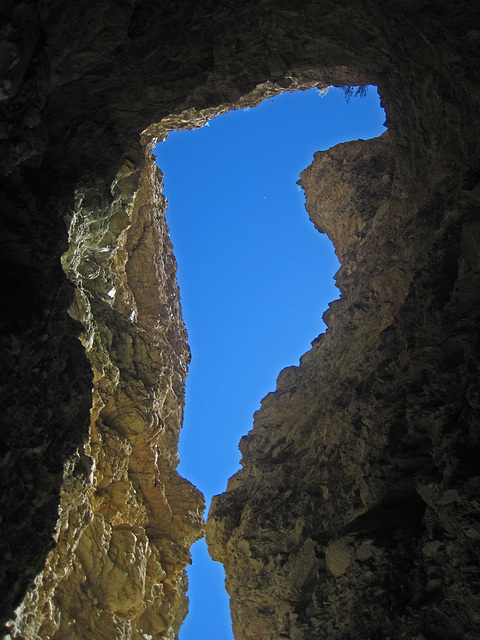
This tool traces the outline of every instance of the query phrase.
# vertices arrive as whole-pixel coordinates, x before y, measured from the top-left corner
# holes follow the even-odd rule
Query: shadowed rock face
[[[476,410],[478,279],[470,248],[480,232],[476,206],[465,199],[462,210],[446,210],[450,188],[432,202],[418,200],[420,208],[398,197],[395,163],[389,133],[378,139],[344,144],[317,155],[301,177],[312,222],[333,238],[341,265],[336,280],[343,294],[325,315],[329,327],[302,359],[300,366],[286,369],[279,375],[276,392],[267,396],[255,416],[254,429],[242,439],[243,470],[231,479],[226,494],[214,498],[206,530],[212,556],[225,564],[236,638],[478,638],[478,488],[478,424]]]
[[[5,1],[0,12],[0,156],[1,372],[1,617],[7,621],[20,605],[11,637],[45,639],[174,637],[185,613],[184,572],[191,543],[203,533],[201,494],[175,472],[188,355],[159,174],[151,155],[152,144],[173,128],[193,128],[222,111],[254,104],[280,91],[329,84],[378,84],[390,131],[377,140],[348,143],[319,154],[300,177],[312,222],[333,239],[342,266],[337,276],[342,295],[325,315],[329,327],[297,366],[285,370],[255,417],[254,429],[241,442],[244,468],[214,502],[206,531],[212,555],[225,564],[236,639],[478,638],[480,621],[478,554],[480,501],[479,364],[479,70],[480,11],[473,2],[348,1],[160,2],[126,0],[19,2]]]

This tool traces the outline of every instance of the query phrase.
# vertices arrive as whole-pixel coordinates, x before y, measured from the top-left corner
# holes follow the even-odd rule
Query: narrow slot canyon
[[[180,474],[192,481],[204,494],[208,511],[212,496],[225,490],[228,478],[239,470],[238,440],[252,427],[253,416],[264,396],[275,389],[276,378],[282,369],[296,364],[325,327],[320,316],[339,294],[332,279],[339,266],[331,241],[324,235],[320,235],[308,218],[303,190],[296,184],[302,171],[313,161],[313,153],[353,139],[375,137],[383,133],[385,116],[374,86],[363,96],[349,100],[342,89],[333,87],[323,93],[318,89],[275,96],[254,108],[242,109],[219,116],[200,129],[171,132],[167,140],[158,144],[154,151],[163,174],[163,192],[168,201],[166,217],[178,266],[177,275],[183,314],[193,358],[187,375],[185,416],[179,442]],[[180,631],[180,640],[207,638],[232,638],[228,601],[223,584],[225,576],[220,564],[212,565],[203,539],[192,548],[193,564],[189,569],[189,613]]]
[[[234,640],[477,640],[480,635],[480,398],[480,144],[480,9],[472,1],[344,0],[228,0],[220,6],[207,1],[90,0],[4,0],[0,9],[0,506],[0,638],[18,640],[191,640],[202,626],[181,630],[187,611],[187,573],[193,544],[205,537],[212,558],[224,566]],[[211,501],[206,519],[202,482],[193,470],[182,470],[190,458],[181,439],[187,369],[195,373],[197,344],[185,285],[182,300],[192,343],[190,348],[182,315],[176,261],[166,219],[167,204],[153,150],[170,132],[200,128],[217,116],[243,111],[246,118],[301,90],[376,85],[387,116],[382,136],[314,148],[295,171],[313,226],[332,240],[341,266],[335,277],[340,296],[331,300],[320,327],[300,341],[265,383],[267,387],[235,428],[243,465],[233,461],[217,486],[203,489]],[[282,134],[295,134],[305,120],[294,115]],[[263,174],[255,182],[259,198],[269,198]],[[200,463],[210,445],[213,435],[196,447]],[[233,425],[237,411],[232,405],[224,422]],[[233,193],[217,189],[227,206]],[[247,361],[243,379],[258,367]],[[284,244],[282,255],[287,266],[291,250]],[[283,305],[295,317],[296,302]],[[181,241],[175,249],[182,270]],[[275,220],[266,231],[276,237]]]

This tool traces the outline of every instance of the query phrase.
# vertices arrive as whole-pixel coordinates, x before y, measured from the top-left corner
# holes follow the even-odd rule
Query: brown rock
[[[206,526],[211,556],[224,563],[236,638],[412,638],[474,638],[478,633],[477,572],[467,558],[479,559],[476,540],[480,530],[474,514],[477,440],[476,405],[466,400],[478,371],[472,364],[471,344],[476,344],[477,322],[455,314],[464,305],[478,313],[478,289],[473,294],[474,266],[464,271],[466,239],[476,236],[472,205],[459,194],[456,208],[451,206],[453,186],[439,180],[433,192],[418,194],[415,168],[402,168],[404,159],[387,134],[376,140],[346,143],[316,155],[313,164],[301,174],[308,211],[318,230],[331,234],[342,265],[336,277],[342,295],[325,315],[329,327],[296,367],[290,367],[278,377],[276,392],[266,397],[256,415],[253,430],[240,441],[243,469],[230,482],[226,493],[214,499]],[[307,538],[316,543],[310,578],[294,592],[295,573],[290,569],[302,555],[302,541]],[[412,179],[413,200],[404,197],[405,175]],[[427,183],[439,173],[440,159]]]
[[[63,256],[64,268],[76,284],[77,294],[71,313],[86,328],[82,338],[94,373],[90,436],[64,475],[55,547],[47,557],[46,566],[23,602],[11,634],[12,638],[66,638],[153,637],[177,632],[186,611],[184,567],[189,560],[189,545],[202,535],[203,500],[200,493],[177,474],[177,441],[182,419],[185,379],[189,357],[175,277],[176,268],[164,216],[166,202],[162,195],[160,174],[151,157],[139,174],[140,181],[132,202],[123,200],[122,171],[116,184],[118,197],[104,209],[84,209],[89,194],[81,194],[71,222],[69,251]]]

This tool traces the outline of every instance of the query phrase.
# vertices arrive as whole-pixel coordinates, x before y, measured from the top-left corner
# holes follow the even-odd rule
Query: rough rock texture
[[[379,139],[347,143],[316,155],[313,164],[301,174],[308,210],[314,224],[333,239],[341,265],[336,280],[343,294],[324,315],[329,327],[302,359],[299,367],[286,368],[278,378],[277,391],[264,399],[251,433],[242,439],[243,469],[230,480],[227,493],[214,499],[206,529],[212,556],[225,563],[236,638],[478,638],[480,633],[479,565],[480,505],[478,394],[478,324],[480,280],[476,250],[480,237],[477,206],[465,197],[462,210],[449,208],[451,185],[433,202],[417,200],[420,210],[400,197],[390,135],[386,133]]]
[[[189,544],[202,533],[201,496],[174,471],[188,357],[158,176],[151,157],[152,144],[173,128],[195,127],[219,112],[252,104],[276,92],[320,84],[378,84],[390,132],[379,140],[347,144],[319,155],[301,177],[312,221],[334,239],[342,265],[337,279],[343,295],[327,314],[329,328],[298,366],[280,374],[277,391],[265,398],[252,432],[241,442],[245,467],[213,505],[208,536],[212,553],[226,564],[236,638],[362,638],[472,639],[480,636],[478,547],[479,497],[479,252],[480,8],[467,0],[248,0],[241,2],[122,0],[4,0],[0,9],[0,187],[1,351],[0,396],[1,549],[0,603],[3,622],[21,605],[10,634],[17,638],[126,638],[174,637],[185,609],[182,591]]]
[[[65,271],[76,285],[76,297],[69,313],[86,328],[81,338],[93,370],[93,394],[88,441],[65,466],[55,536],[55,547],[47,557],[45,567],[22,604],[12,637],[53,639],[174,637],[186,612],[184,567],[189,560],[190,545],[202,535],[203,499],[197,490],[174,471],[178,463],[177,445],[183,410],[185,376],[190,356],[180,309],[175,263],[165,218],[166,201],[161,192],[161,175],[152,158],[142,169],[143,148],[130,148],[114,184],[112,202],[103,202],[89,189],[78,189],[70,226],[69,248],[62,258]]]

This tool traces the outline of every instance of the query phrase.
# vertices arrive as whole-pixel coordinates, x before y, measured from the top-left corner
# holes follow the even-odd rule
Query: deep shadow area
[[[17,638],[77,639],[176,635],[186,611],[184,573],[192,542],[202,535],[202,497],[175,472],[188,356],[158,176],[150,152],[170,129],[193,128],[220,112],[251,106],[283,91],[315,86],[376,84],[387,114],[388,136],[363,144],[343,145],[319,154],[302,177],[310,216],[333,240],[340,258],[340,297],[325,315],[329,330],[302,359],[299,370],[286,369],[257,414],[254,430],[241,443],[243,470],[216,505],[209,522],[210,551],[225,564],[237,639],[341,640],[359,637],[474,639],[479,638],[478,473],[473,454],[479,449],[479,145],[479,7],[468,1],[344,0],[212,2],[131,0],[20,2],[5,0],[0,10],[0,137],[2,306],[1,310],[2,502],[1,619],[7,621],[41,565],[45,566],[18,619]],[[422,498],[426,513],[406,546],[395,535],[395,554],[360,545],[340,532],[360,515],[378,507],[393,488]],[[415,548],[415,561],[402,579],[405,606],[394,608],[395,590],[388,580]],[[370,177],[379,188],[368,191]]]

